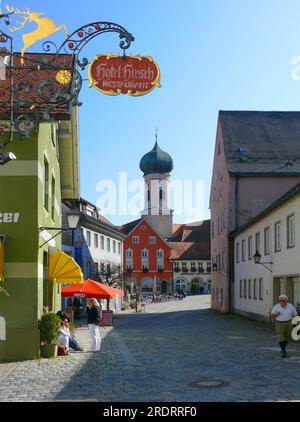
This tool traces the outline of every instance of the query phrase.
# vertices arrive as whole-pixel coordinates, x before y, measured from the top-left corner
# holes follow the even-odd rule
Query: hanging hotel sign
[[[89,68],[89,75],[90,87],[94,87],[104,94],[111,95],[128,94],[132,96],[141,96],[150,92],[156,87],[160,87],[160,70],[156,62],[149,56],[135,56],[131,55],[123,57],[118,54],[114,55],[97,55]]]

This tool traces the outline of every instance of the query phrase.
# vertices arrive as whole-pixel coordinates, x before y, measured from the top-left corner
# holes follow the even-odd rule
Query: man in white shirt
[[[275,325],[276,335],[280,346],[282,358],[287,356],[286,348],[291,335],[292,328],[292,324],[291,322],[293,317],[298,315],[296,309],[292,304],[288,303],[288,297],[285,295],[279,295],[279,303],[274,306],[271,312],[271,318],[275,320]]]

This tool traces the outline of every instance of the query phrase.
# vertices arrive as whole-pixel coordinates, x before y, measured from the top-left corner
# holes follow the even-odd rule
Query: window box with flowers
[[[148,273],[149,269],[148,268],[144,268],[141,270],[145,273]]]
[[[188,272],[188,268],[184,267],[182,268],[182,272],[187,273]]]
[[[180,267],[176,266],[175,268],[174,266],[174,271],[176,272],[180,272],[180,270],[181,272]]]
[[[126,268],[126,272],[128,273],[132,273],[133,271],[133,269],[131,268]]]
[[[199,273],[203,273],[204,271],[203,267],[199,267],[198,270]]]
[[[158,272],[160,273],[164,272],[164,268],[158,268]]]
[[[196,272],[196,268],[195,267],[191,267],[191,272],[195,273]]]

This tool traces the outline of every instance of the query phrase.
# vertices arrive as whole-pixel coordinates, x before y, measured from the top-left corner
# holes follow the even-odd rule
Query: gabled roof
[[[244,111],[220,111],[219,116],[226,160],[227,168],[230,175],[300,175],[300,112],[286,112]]]
[[[135,230],[140,225],[144,222],[144,223],[148,225],[159,238],[164,242],[167,247],[171,249],[171,244],[163,237],[161,235],[145,217],[127,224],[126,230],[130,230],[129,229],[131,226],[131,230],[127,233],[127,237],[129,237]],[[126,233],[123,231],[122,229],[123,233]]]
[[[210,234],[211,220],[206,220],[202,221],[188,224],[176,225],[173,228],[173,237],[172,241],[175,242],[206,242],[210,244]]]
[[[300,195],[300,183],[296,185],[281,197],[278,199],[268,207],[262,212],[242,226],[237,230],[230,233],[230,237],[232,237],[232,238],[236,236],[265,217],[272,212],[276,210],[280,207],[284,205],[289,201],[296,198],[296,197]]]
[[[106,230],[116,234],[124,239],[125,234],[121,231],[119,227],[115,225],[105,218],[104,216],[100,214],[98,207],[90,202],[82,198],[78,201],[63,201],[63,204],[70,209],[75,207],[80,210],[80,204],[90,205],[94,210],[96,212],[94,216],[91,216],[85,212],[81,211],[81,222],[85,222],[100,228],[106,229]]]
[[[184,225],[185,224],[173,224],[172,229],[172,233],[174,238],[179,233]]]
[[[170,259],[179,260],[210,260],[211,253],[210,246],[210,242],[194,243],[196,242],[171,242],[170,245],[172,247]]]
[[[121,226],[118,226],[118,229],[122,231],[123,233],[127,235],[140,223],[142,219],[140,217],[140,219],[130,222]]]

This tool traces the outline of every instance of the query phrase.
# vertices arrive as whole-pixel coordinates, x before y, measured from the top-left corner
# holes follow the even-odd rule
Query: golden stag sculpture
[[[39,18],[45,13],[37,12],[32,12],[27,8],[23,11],[21,11],[17,8],[10,7],[7,5],[6,7],[8,11],[12,13],[21,15],[24,20],[22,22],[16,21],[21,27],[9,28],[10,32],[14,32],[19,30],[23,28],[27,22],[34,22],[39,26],[34,32],[27,33],[22,36],[23,40],[22,57],[22,65],[24,61],[23,59],[24,54],[27,49],[38,41],[46,38],[63,28],[66,34],[67,38],[69,35],[65,24],[60,25],[62,26],[57,27],[54,21],[48,18]]]

